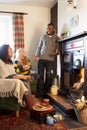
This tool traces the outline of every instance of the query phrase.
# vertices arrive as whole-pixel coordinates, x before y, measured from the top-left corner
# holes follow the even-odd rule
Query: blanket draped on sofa
[[[0,97],[4,98],[5,97],[16,97],[18,99],[18,103],[22,104],[22,100],[24,95],[29,92],[28,91],[28,90],[25,86],[21,80],[17,79],[0,79]]]

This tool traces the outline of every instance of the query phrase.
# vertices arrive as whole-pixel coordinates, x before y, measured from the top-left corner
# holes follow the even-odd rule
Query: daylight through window
[[[12,15],[0,15],[0,46],[4,44],[9,44],[14,50],[14,46],[13,33],[13,28]]]

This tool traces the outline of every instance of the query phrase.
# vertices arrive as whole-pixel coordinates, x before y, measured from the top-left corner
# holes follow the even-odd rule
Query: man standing
[[[34,59],[35,62],[38,62],[38,72],[40,76],[39,80],[38,78],[37,89],[37,96],[40,97],[44,97],[47,93],[48,92],[50,91],[50,87],[52,86],[53,80],[53,75],[54,71],[53,68],[54,61],[54,57],[57,56],[58,52],[58,45],[57,41],[58,37],[55,32],[55,27],[53,23],[49,23],[47,26],[47,30],[46,34],[43,35],[40,39],[40,41],[35,54]],[[44,73],[45,71],[43,70],[46,70],[46,74],[45,81],[44,80]]]

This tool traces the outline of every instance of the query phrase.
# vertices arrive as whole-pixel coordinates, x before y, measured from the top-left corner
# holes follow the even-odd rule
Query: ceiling
[[[31,5],[35,5],[40,6],[49,7],[56,3],[58,1],[56,0],[0,0],[0,4],[18,4],[29,5],[27,4]]]

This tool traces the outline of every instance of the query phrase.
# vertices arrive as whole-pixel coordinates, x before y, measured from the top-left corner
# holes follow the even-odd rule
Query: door
[[[51,9],[51,22],[55,24],[56,33],[57,31],[58,25],[57,27],[58,23],[58,19],[57,21],[58,16],[56,15],[58,15],[57,10],[58,12],[58,3],[56,3]]]

